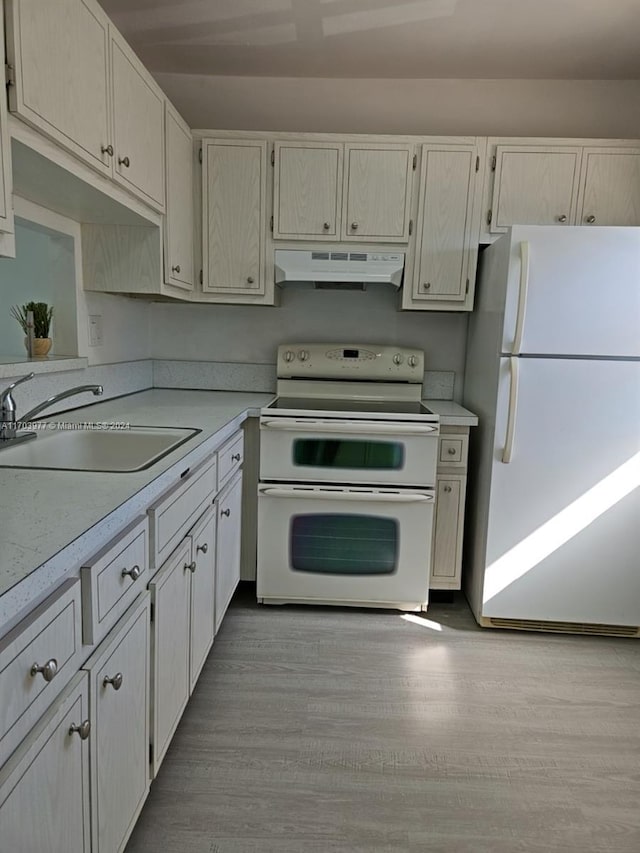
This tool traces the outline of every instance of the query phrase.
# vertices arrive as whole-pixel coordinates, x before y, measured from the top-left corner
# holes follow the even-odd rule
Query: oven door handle
[[[433,503],[435,499],[433,495],[413,493],[403,494],[395,493],[391,494],[325,490],[316,491],[291,489],[276,487],[259,487],[259,494],[271,497],[302,499],[329,500],[392,503]]]
[[[287,418],[270,420],[262,420],[260,424],[261,428],[285,431],[325,433],[333,433],[379,435],[391,435],[399,437],[406,435],[424,435],[438,433],[438,425],[398,424],[374,424],[370,422],[348,421],[312,421]]]

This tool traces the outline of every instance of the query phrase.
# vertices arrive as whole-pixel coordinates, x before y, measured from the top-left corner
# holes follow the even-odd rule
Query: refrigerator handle
[[[519,358],[511,356],[509,360],[510,374],[510,382],[509,401],[505,444],[502,456],[502,462],[506,464],[510,463],[513,451],[516,420],[517,413],[519,375]]]
[[[528,240],[520,242],[520,257],[521,259],[518,303],[512,355],[519,355],[521,352],[523,333],[528,291],[530,259],[529,244]]]

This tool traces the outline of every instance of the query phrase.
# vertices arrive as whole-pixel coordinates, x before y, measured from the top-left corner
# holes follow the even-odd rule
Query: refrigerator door
[[[594,227],[514,226],[504,240],[511,240],[502,345],[502,353],[619,357],[640,357],[640,228]],[[504,286],[499,282],[486,282],[487,286],[500,290]]]
[[[537,359],[502,359],[490,490],[481,613],[485,617],[638,626],[640,622],[640,388],[640,362]],[[510,461],[504,463],[506,437],[512,433]],[[517,397],[511,393],[517,383]]]

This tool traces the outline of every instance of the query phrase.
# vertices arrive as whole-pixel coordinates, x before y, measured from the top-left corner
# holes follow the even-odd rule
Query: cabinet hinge
[[[5,78],[7,86],[11,86],[15,85],[15,80],[13,75],[14,67],[6,62],[5,67]]]
[[[203,285],[203,271],[204,270],[200,269],[199,274],[199,281],[200,285]]]
[[[201,146],[198,153],[199,161],[200,165],[201,164],[203,163],[203,151]]]
[[[274,226],[274,219],[273,214],[270,218],[270,229],[273,234]]]
[[[487,224],[489,224],[490,225],[492,221],[492,211],[490,208],[487,215]]]
[[[271,165],[274,166],[275,164],[275,152],[274,148],[271,152]]]
[[[411,236],[413,231],[413,219],[410,219],[409,224],[408,232],[409,236]]]
[[[496,170],[497,160],[496,156],[494,154],[491,159],[491,170],[494,171]]]
[[[469,286],[470,282],[468,278],[467,277],[466,282],[465,295],[468,295],[469,291]]]
[[[153,765],[154,755],[154,749],[153,744],[149,744],[149,763]]]
[[[476,160],[475,168],[476,174],[479,170],[480,164],[480,159],[479,155],[477,155]]]
[[[412,169],[415,171],[417,167],[417,154],[414,153],[413,158],[412,165]]]

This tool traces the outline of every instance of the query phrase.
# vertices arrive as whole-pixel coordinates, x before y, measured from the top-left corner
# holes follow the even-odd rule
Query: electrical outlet
[[[89,331],[89,346],[94,347],[103,345],[103,334],[102,315],[89,315],[88,319]]]

